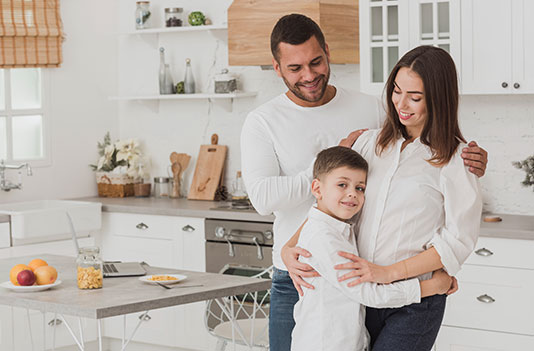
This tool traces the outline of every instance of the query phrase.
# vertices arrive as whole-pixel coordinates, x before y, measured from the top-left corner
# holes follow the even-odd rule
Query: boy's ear
[[[322,199],[321,190],[321,184],[320,180],[316,179],[313,179],[311,186],[311,190],[313,195],[315,196],[317,200],[321,200]]]

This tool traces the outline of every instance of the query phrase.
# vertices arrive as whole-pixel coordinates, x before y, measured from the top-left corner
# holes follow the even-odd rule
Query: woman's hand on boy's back
[[[377,265],[351,253],[345,252],[338,252],[339,256],[343,257],[352,261],[343,264],[339,264],[333,267],[337,270],[351,270],[351,271],[339,277],[339,281],[344,281],[349,279],[356,278],[347,285],[351,287],[364,282],[371,282],[387,284],[395,280],[393,277],[392,271],[386,266]]]

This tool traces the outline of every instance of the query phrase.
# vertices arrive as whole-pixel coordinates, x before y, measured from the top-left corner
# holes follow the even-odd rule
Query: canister
[[[154,180],[154,197],[157,198],[168,198],[170,193],[171,193],[171,187],[170,178],[168,177],[155,177]]]

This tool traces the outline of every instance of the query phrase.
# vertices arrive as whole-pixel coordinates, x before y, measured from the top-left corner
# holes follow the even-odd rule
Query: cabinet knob
[[[148,314],[148,312],[146,312],[142,314],[138,317],[140,319],[138,320],[145,321],[150,321],[151,319],[151,318]]]
[[[63,320],[55,318],[57,319],[53,319],[48,322],[48,325],[51,326],[55,326],[63,324],[62,323],[62,321]]]
[[[273,238],[273,232],[270,230],[266,230],[264,233],[264,235],[265,239],[270,240]]]
[[[187,225],[183,227],[182,230],[187,232],[191,232],[195,231],[195,228],[190,225]]]
[[[141,222],[142,223],[137,224],[136,227],[136,228],[141,230],[145,230],[149,228],[146,224]]]
[[[493,252],[485,248],[482,248],[475,251],[475,252],[477,255],[487,257],[493,255]]]
[[[508,83],[506,82],[504,82],[501,84],[502,88],[507,88],[508,87]]]
[[[495,299],[490,296],[486,294],[485,294],[477,297],[477,300],[484,303],[491,303],[495,302]]]
[[[520,84],[516,82],[516,84],[515,82],[513,86],[515,89],[519,89],[520,88]]]
[[[218,238],[222,238],[224,237],[226,233],[226,229],[224,228],[225,227],[219,226],[215,228],[215,236]]]

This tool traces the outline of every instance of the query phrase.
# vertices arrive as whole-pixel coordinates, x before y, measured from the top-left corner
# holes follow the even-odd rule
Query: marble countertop
[[[482,217],[483,218],[487,216],[497,216],[503,219],[501,222],[486,222],[482,221],[481,224],[480,236],[489,237],[504,238],[528,240],[534,240],[534,216],[502,214],[484,213]]]
[[[77,288],[75,258],[55,255],[43,255],[42,258],[57,269],[61,284],[51,289],[39,292],[27,293],[19,293],[0,287],[0,304],[83,317],[97,319],[162,308],[222,297],[269,289],[271,285],[271,280],[229,275],[197,272],[151,267],[146,268],[148,274],[174,273],[186,275],[187,279],[175,285],[184,288],[166,289],[159,286],[143,283],[136,277],[112,278],[104,278],[103,289],[89,290],[81,290]],[[8,278],[10,269],[16,264],[29,262],[34,256],[0,259],[0,276]],[[194,287],[186,288],[187,285],[203,285]]]
[[[0,223],[10,222],[8,221],[10,221],[10,217],[9,215],[5,215],[1,214],[0,217]]]
[[[264,222],[274,222],[274,215],[263,216],[252,210],[232,210],[219,207],[224,206],[229,206],[229,204],[224,202],[193,200],[188,200],[184,198],[175,199],[140,198],[131,197],[123,198],[88,197],[75,199],[82,201],[90,201],[102,203],[102,210],[105,212],[115,212],[177,216],[207,218]]]

